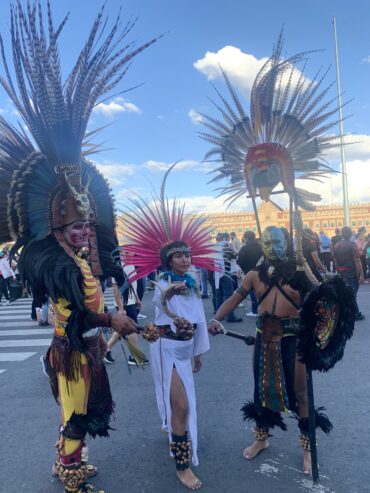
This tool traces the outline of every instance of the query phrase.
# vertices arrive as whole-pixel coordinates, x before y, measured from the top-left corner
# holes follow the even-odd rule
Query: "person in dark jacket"
[[[237,262],[245,275],[251,270],[255,268],[258,262],[262,256],[262,249],[260,243],[256,239],[254,231],[246,231],[243,237],[244,244],[240,250],[237,258]],[[258,303],[254,292],[252,291],[250,294],[252,304],[252,308],[251,312],[246,313],[246,316],[253,317],[257,317],[258,307]]]
[[[336,243],[334,250],[334,261],[338,275],[340,275],[347,285],[351,287],[354,293],[356,298],[360,283],[364,283],[364,275],[358,247],[356,243],[351,240],[352,234],[352,229],[346,226],[342,228],[342,240]],[[365,317],[359,310],[357,305],[356,320],[363,320]]]

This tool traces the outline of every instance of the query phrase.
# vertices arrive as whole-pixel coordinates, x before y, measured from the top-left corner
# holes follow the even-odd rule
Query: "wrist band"
[[[209,324],[211,322],[216,322],[218,325],[222,330],[222,331],[224,330],[224,326],[222,325],[220,321],[219,321],[214,318],[213,318],[209,320]]]

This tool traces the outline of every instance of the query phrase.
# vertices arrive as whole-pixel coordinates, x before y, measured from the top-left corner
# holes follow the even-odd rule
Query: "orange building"
[[[246,211],[244,212],[232,212],[212,213],[206,214],[208,223],[211,227],[214,236],[219,232],[235,232],[240,239],[243,236],[244,232],[249,230],[257,232],[257,228],[255,218],[253,212]],[[323,205],[317,207],[314,212],[302,211],[302,218],[304,227],[309,228],[316,232],[323,231],[330,236],[333,236],[336,228],[342,228],[344,224],[344,211],[342,205]],[[289,229],[289,213],[288,209],[279,209],[270,202],[263,202],[258,210],[262,230],[268,226],[272,225]],[[369,234],[370,232],[370,203],[354,204],[350,206],[350,225],[355,232],[360,226],[365,226]]]

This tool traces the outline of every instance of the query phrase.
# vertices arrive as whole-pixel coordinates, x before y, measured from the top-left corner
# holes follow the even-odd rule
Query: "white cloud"
[[[232,46],[226,46],[215,52],[208,51],[203,58],[196,61],[193,65],[195,69],[204,74],[210,80],[214,80],[222,77],[220,65],[228,76],[232,85],[241,90],[246,97],[249,97],[256,75],[268,59],[267,57],[257,58],[254,55],[242,52],[239,48]],[[294,69],[293,82],[299,78],[301,73],[298,69]],[[289,80],[290,73],[287,71],[283,78],[282,85]],[[310,81],[306,77],[305,81]]]
[[[101,114],[107,117],[112,117],[118,113],[126,112],[139,114],[143,111],[134,104],[125,100],[121,97],[117,97],[108,103],[100,103],[94,108],[94,112]]]
[[[121,185],[127,181],[127,176],[132,176],[135,172],[135,165],[131,164],[116,163],[108,162],[102,163],[94,163],[100,171],[109,182],[111,186],[116,187]]]
[[[214,80],[221,77],[220,65],[229,77],[231,82],[249,96],[255,78],[258,72],[267,60],[267,58],[258,59],[253,55],[242,52],[239,48],[232,46],[225,46],[215,53],[208,51],[203,58],[198,60],[194,63],[194,67],[200,72],[204,74],[210,80]]]
[[[347,178],[349,199],[350,203],[369,202],[370,196],[370,158],[366,160],[357,160],[347,161]],[[343,199],[342,192],[342,173],[336,173],[328,177],[323,179],[323,183],[311,182],[311,185],[307,180],[305,184],[304,181],[298,182],[300,187],[319,193],[322,197],[322,204],[333,204],[342,203]]]
[[[362,134],[350,134],[345,137],[345,142],[349,142],[345,147],[345,152],[346,160],[350,161],[357,160],[366,160],[370,158],[370,135]],[[340,147],[329,149],[325,155],[325,159],[340,159]],[[353,144],[349,143],[353,142]]]
[[[192,212],[204,213],[223,212],[228,212],[248,210],[252,210],[252,205],[249,200],[247,200],[244,198],[239,199],[233,203],[230,207],[227,207],[227,203],[225,201],[226,196],[221,197],[217,197],[208,195],[202,196],[196,196],[183,198],[179,198],[178,201],[185,204],[185,210],[187,213]]]
[[[167,171],[173,163],[161,162],[162,161],[149,160],[144,163],[144,167],[152,171],[161,171],[159,172]],[[192,160],[185,160],[179,162],[173,170],[174,171],[178,171],[191,168],[197,168],[203,165],[198,161]]]
[[[192,122],[194,124],[198,125],[202,123],[203,122],[203,118],[196,110],[192,109],[190,109],[188,115]]]
[[[366,63],[370,63],[370,55],[366,56],[366,57],[361,60]]]
[[[225,46],[215,53],[208,50],[202,59],[198,60],[194,63],[194,67],[203,74],[210,80],[218,79],[221,75],[220,65],[230,78],[231,82],[248,94],[250,93],[255,78],[262,66],[267,60],[267,58],[258,59],[253,55],[247,53],[243,53],[240,48],[233,46]]]
[[[123,188],[119,190],[114,192],[114,196],[116,201],[118,211],[124,211],[128,204],[130,200],[134,200],[138,198],[138,196],[145,196],[145,193],[149,195],[148,191],[141,187],[132,187],[128,188]]]

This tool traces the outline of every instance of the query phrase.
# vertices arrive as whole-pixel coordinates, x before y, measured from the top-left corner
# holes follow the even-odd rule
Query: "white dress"
[[[189,409],[187,428],[192,446],[192,462],[195,466],[199,464],[197,453],[197,422],[196,399],[192,367],[192,357],[205,353],[209,348],[209,341],[207,327],[203,305],[201,300],[192,290],[188,290],[188,295],[175,295],[168,302],[169,309],[177,315],[185,318],[192,323],[197,325],[193,338],[189,341],[180,341],[162,338],[150,345],[151,355],[151,367],[155,384],[157,404],[162,423],[162,429],[169,432],[169,439],[171,439],[171,417],[170,390],[173,367],[175,366],[179,377],[183,384],[187,397]],[[170,325],[172,330],[176,332],[173,322],[163,311],[160,299],[160,291],[156,286],[153,299],[155,306],[155,325]],[[164,289],[169,285],[166,281],[160,280],[158,284]]]

